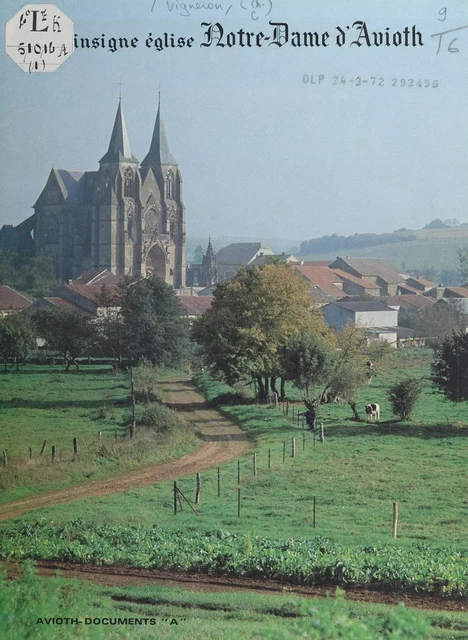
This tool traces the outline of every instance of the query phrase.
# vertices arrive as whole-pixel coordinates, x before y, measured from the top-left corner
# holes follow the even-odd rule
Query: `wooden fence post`
[[[115,430],[115,439],[116,443],[118,439],[118,433],[116,428]]]
[[[237,463],[238,468],[237,470],[238,474],[237,472],[238,478],[238,484],[240,484],[240,460],[238,460],[238,465]]]
[[[218,466],[217,471],[217,488],[218,492],[217,493],[218,497],[220,497],[220,469]]]
[[[5,449],[3,452],[3,461],[4,467],[6,467],[8,463],[8,457],[7,452]]]
[[[285,462],[286,448],[286,442],[283,442],[283,463]]]
[[[174,509],[174,515],[177,515],[177,495],[178,493],[177,488],[177,484],[175,480],[173,486],[173,491]]]
[[[324,440],[324,424],[322,423],[320,423],[320,440],[323,444]]]
[[[102,439],[102,431],[99,431],[98,434],[98,440],[101,441]]]
[[[295,408],[293,404],[292,409],[292,418],[294,422],[295,419]]]
[[[394,501],[393,506],[393,533],[392,535],[393,539],[397,539],[398,519],[398,503]]]
[[[271,467],[271,450],[269,447],[268,452],[268,468],[270,471]]]
[[[289,400],[287,400],[286,403],[286,415],[289,416]]]
[[[52,462],[55,462],[56,460],[56,447],[54,444],[52,447]]]
[[[253,472],[254,476],[257,476],[257,466],[256,453],[254,453],[253,456]]]
[[[201,481],[200,473],[198,471],[196,474],[196,491],[195,502],[197,505],[200,504]]]
[[[294,438],[292,438],[292,449],[291,453],[293,459],[294,458],[296,457],[296,439]]]
[[[303,446],[303,450],[305,450],[305,439],[306,441],[305,435],[306,435],[304,431],[302,439],[303,443],[302,441]]]
[[[238,488],[238,518],[240,518],[241,510],[241,490],[242,489]]]
[[[43,451],[44,452],[47,441],[48,440],[44,440],[41,451],[40,450],[40,455],[43,455]]]
[[[32,447],[30,447],[29,450],[29,456],[31,460],[33,456],[32,450]]]
[[[316,528],[316,496],[313,496],[313,528]]]
[[[73,446],[74,454],[77,455],[78,453],[78,442],[76,437],[74,437],[73,440]]]

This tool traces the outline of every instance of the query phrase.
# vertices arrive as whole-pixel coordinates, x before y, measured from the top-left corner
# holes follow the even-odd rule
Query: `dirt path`
[[[169,405],[185,414],[187,418],[202,434],[204,444],[195,452],[173,461],[151,465],[131,472],[67,489],[47,492],[12,503],[0,505],[0,521],[9,519],[34,510],[87,498],[125,492],[131,489],[177,478],[204,470],[236,458],[244,453],[250,446],[246,434],[236,425],[216,410],[208,407],[202,395],[195,390],[188,377],[175,377],[161,383],[165,399]]]
[[[278,595],[286,593],[292,596],[310,597],[326,597],[328,593],[334,593],[336,586],[308,586],[288,585],[273,580],[211,575],[178,571],[135,568],[116,566],[99,566],[52,561],[36,561],[38,574],[50,577],[58,575],[67,578],[87,580],[100,585],[111,587],[142,586],[166,586],[201,592],[253,591],[265,594]],[[448,599],[426,594],[411,594],[371,589],[362,587],[350,587],[345,589],[347,599],[355,601],[380,603],[395,605],[403,601],[406,606],[431,610],[466,611],[468,607],[468,599]],[[19,574],[17,562],[0,563],[5,567],[10,578]],[[114,598],[131,602],[142,601],[132,596],[122,595]]]

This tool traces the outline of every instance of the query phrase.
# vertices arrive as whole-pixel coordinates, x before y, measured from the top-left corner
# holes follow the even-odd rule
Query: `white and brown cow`
[[[365,409],[366,413],[370,420],[374,420],[375,421],[380,420],[380,408],[379,404],[374,403],[370,403],[365,406]]]

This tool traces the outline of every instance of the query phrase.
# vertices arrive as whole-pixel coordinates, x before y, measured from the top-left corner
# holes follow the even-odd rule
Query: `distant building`
[[[254,243],[233,243],[221,249],[217,254],[217,261],[218,281],[223,282],[232,279],[242,266],[246,266],[251,265],[256,258],[266,256],[273,256],[274,254],[270,248],[264,246],[259,242]]]
[[[217,284],[218,278],[217,259],[212,246],[210,237],[208,244],[207,249],[200,264],[190,264],[187,268],[187,279],[186,277],[187,286],[204,288]]]
[[[338,269],[360,279],[366,280],[378,286],[381,295],[387,296],[397,294],[398,285],[405,283],[405,279],[395,268],[392,264],[385,260],[372,258],[347,258],[339,257],[328,266],[333,270]]]
[[[367,328],[387,328],[391,327],[396,328],[398,324],[398,310],[388,306],[380,300],[371,300],[369,301],[338,301],[329,303],[322,308],[326,324],[336,330],[341,331],[348,325],[355,325]]]

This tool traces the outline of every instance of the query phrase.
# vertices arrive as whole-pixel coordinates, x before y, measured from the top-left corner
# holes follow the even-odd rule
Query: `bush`
[[[141,403],[152,402],[163,403],[162,395],[161,394],[157,387],[158,374],[161,374],[161,369],[153,365],[149,362],[144,362],[133,369],[134,387],[134,393],[136,402]]]
[[[416,403],[423,389],[424,384],[421,379],[413,377],[407,377],[391,387],[388,392],[388,397],[391,404],[393,413],[398,416],[401,420],[405,421],[409,419],[414,409]]]
[[[267,640],[292,640],[296,638],[310,638],[316,640],[342,639],[351,640],[392,640],[396,638],[411,638],[415,640],[422,640],[428,637],[429,625],[423,618],[408,610],[401,604],[394,610],[382,616],[367,615],[356,617],[346,610],[343,606],[342,592],[338,589],[335,599],[316,600],[302,604],[300,612],[304,618],[291,624],[288,629],[266,629],[260,632],[261,637]]]
[[[185,421],[174,411],[165,406],[158,403],[149,403],[143,410],[137,420],[138,425],[150,428],[159,433],[165,433],[179,429],[186,426]]]

